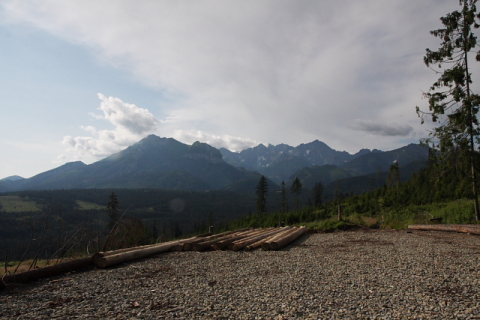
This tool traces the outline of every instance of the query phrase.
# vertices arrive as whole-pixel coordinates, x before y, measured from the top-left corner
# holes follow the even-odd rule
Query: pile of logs
[[[195,251],[216,250],[230,250],[234,251],[245,250],[250,250],[261,247],[264,250],[277,250],[289,244],[307,232],[306,227],[282,227],[284,228],[246,229],[226,232],[214,235],[210,234],[206,234],[190,238],[163,243],[97,253],[92,256],[51,266],[11,275],[6,275],[0,278],[0,289],[5,288],[7,285],[15,283],[24,283],[43,278],[77,270],[86,267],[95,266],[99,268],[105,268],[126,262],[147,257],[165,252],[174,251]]]
[[[245,229],[226,232],[214,235],[186,239],[159,244],[107,252],[101,252],[93,255],[92,260],[95,265],[100,268],[105,268],[129,261],[146,257],[164,252],[173,251],[195,251],[216,250],[230,250],[234,251],[245,250],[250,250],[261,247],[264,250],[277,250],[282,248],[306,233],[306,227],[284,227],[283,228]]]

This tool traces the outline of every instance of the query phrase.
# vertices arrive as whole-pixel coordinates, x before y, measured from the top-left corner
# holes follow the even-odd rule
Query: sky
[[[163,0],[76,0],[62,1],[0,0],[0,178],[17,175],[27,178],[72,161],[82,161],[89,164],[121,150],[151,134],[173,138],[188,144],[199,141],[238,151],[261,144],[288,144],[294,146],[318,139],[336,150],[357,153],[361,148],[392,150],[425,138],[434,124],[427,120],[423,126],[415,111],[416,105],[427,111],[428,103],[422,96],[438,76],[422,62],[426,48],[437,49],[441,42],[428,32],[441,27],[440,17],[459,8],[457,0],[338,0],[334,1],[234,0],[171,1]],[[475,81],[476,64],[473,68],[475,90],[479,83]]]

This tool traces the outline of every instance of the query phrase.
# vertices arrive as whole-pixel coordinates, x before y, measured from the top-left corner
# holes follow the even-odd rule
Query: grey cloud
[[[351,129],[362,131],[370,133],[374,135],[385,136],[401,136],[405,137],[411,134],[413,130],[413,127],[406,125],[390,124],[386,124],[374,123],[367,121],[357,120],[351,125]]]
[[[357,148],[360,142],[369,141],[368,147],[375,147],[377,141],[363,131],[384,138],[382,144],[397,143],[394,139],[387,141],[387,137],[406,136],[420,125],[413,108],[423,103],[420,90],[430,88],[430,71],[422,64],[426,46],[434,48],[438,44],[428,31],[439,27],[439,17],[458,7],[458,3],[444,0],[397,0],[385,1],[379,0],[297,1],[214,1],[198,2],[158,1],[146,2],[116,1],[114,11],[110,1],[45,1],[41,7],[34,1],[7,1],[6,10],[20,21],[26,21],[74,43],[93,48],[103,62],[129,70],[141,82],[173,97],[162,111],[175,120],[162,124],[162,135],[171,136],[178,130],[191,133],[201,129],[205,134],[203,141],[226,145],[223,136],[244,137],[228,141],[235,149],[249,144],[248,137],[264,142],[297,144],[318,138],[338,149]],[[106,111],[105,118],[135,134],[147,133],[156,126],[154,119],[126,110]],[[371,114],[372,123],[355,123],[357,134],[354,138],[346,126],[366,113]],[[399,119],[400,125],[380,125],[393,118]],[[188,143],[189,135],[181,135]]]

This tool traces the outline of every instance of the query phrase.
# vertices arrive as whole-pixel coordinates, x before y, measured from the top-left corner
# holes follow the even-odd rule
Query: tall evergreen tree
[[[256,202],[257,209],[257,213],[261,214],[266,212],[266,198],[268,191],[268,183],[265,177],[262,175],[256,187],[257,203]]]
[[[320,207],[322,204],[322,200],[324,189],[323,183],[319,182],[314,184],[313,192],[314,206],[316,207]]]
[[[476,220],[480,221],[480,214],[478,202],[476,164],[475,166],[475,143],[478,143],[479,127],[477,115],[480,103],[480,96],[472,92],[471,88],[472,80],[469,53],[474,50],[477,44],[477,37],[473,34],[472,30],[479,27],[478,20],[480,16],[476,12],[476,0],[460,0],[459,3],[462,9],[449,13],[444,17],[440,18],[444,28],[431,31],[431,34],[442,39],[441,47],[436,51],[426,50],[424,61],[427,67],[437,66],[441,71],[436,71],[441,74],[439,78],[425,95],[429,102],[429,112],[422,112],[417,106],[417,113],[423,120],[423,115],[429,115],[435,123],[440,121],[440,125],[431,132],[431,137],[437,139],[440,151],[446,153],[457,146],[469,152]],[[476,55],[476,60],[480,62],[480,50]],[[447,67],[442,69],[442,65]],[[427,143],[433,141],[429,139]]]
[[[286,192],[285,183],[286,182],[282,181],[281,188],[281,204],[282,212],[286,213],[287,211],[288,213],[288,205]]]
[[[292,184],[291,188],[292,194],[293,192],[296,196],[295,203],[296,201],[296,210],[298,211],[300,206],[300,202],[299,195],[300,195],[302,191],[302,186],[303,188],[301,181],[296,177]]]
[[[106,210],[110,220],[109,221],[109,225],[108,225],[110,229],[113,227],[119,218],[119,203],[116,195],[113,191],[109,196],[109,202],[108,202]]]

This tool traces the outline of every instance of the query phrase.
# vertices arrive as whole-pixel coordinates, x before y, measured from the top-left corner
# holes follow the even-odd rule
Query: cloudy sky
[[[427,107],[422,95],[437,78],[422,62],[426,48],[437,49],[440,42],[428,32],[441,26],[439,17],[459,8],[457,0],[340,0],[296,1],[276,0],[208,1],[116,0],[22,1],[0,0],[0,145],[1,155],[0,178],[16,175],[28,177],[75,160],[91,163],[131,145],[149,134],[171,137],[189,144],[197,140],[237,151],[263,143],[297,145],[318,139],[337,150],[354,153],[363,148],[391,150],[419,140],[426,135],[431,123],[421,125],[414,106]]]

